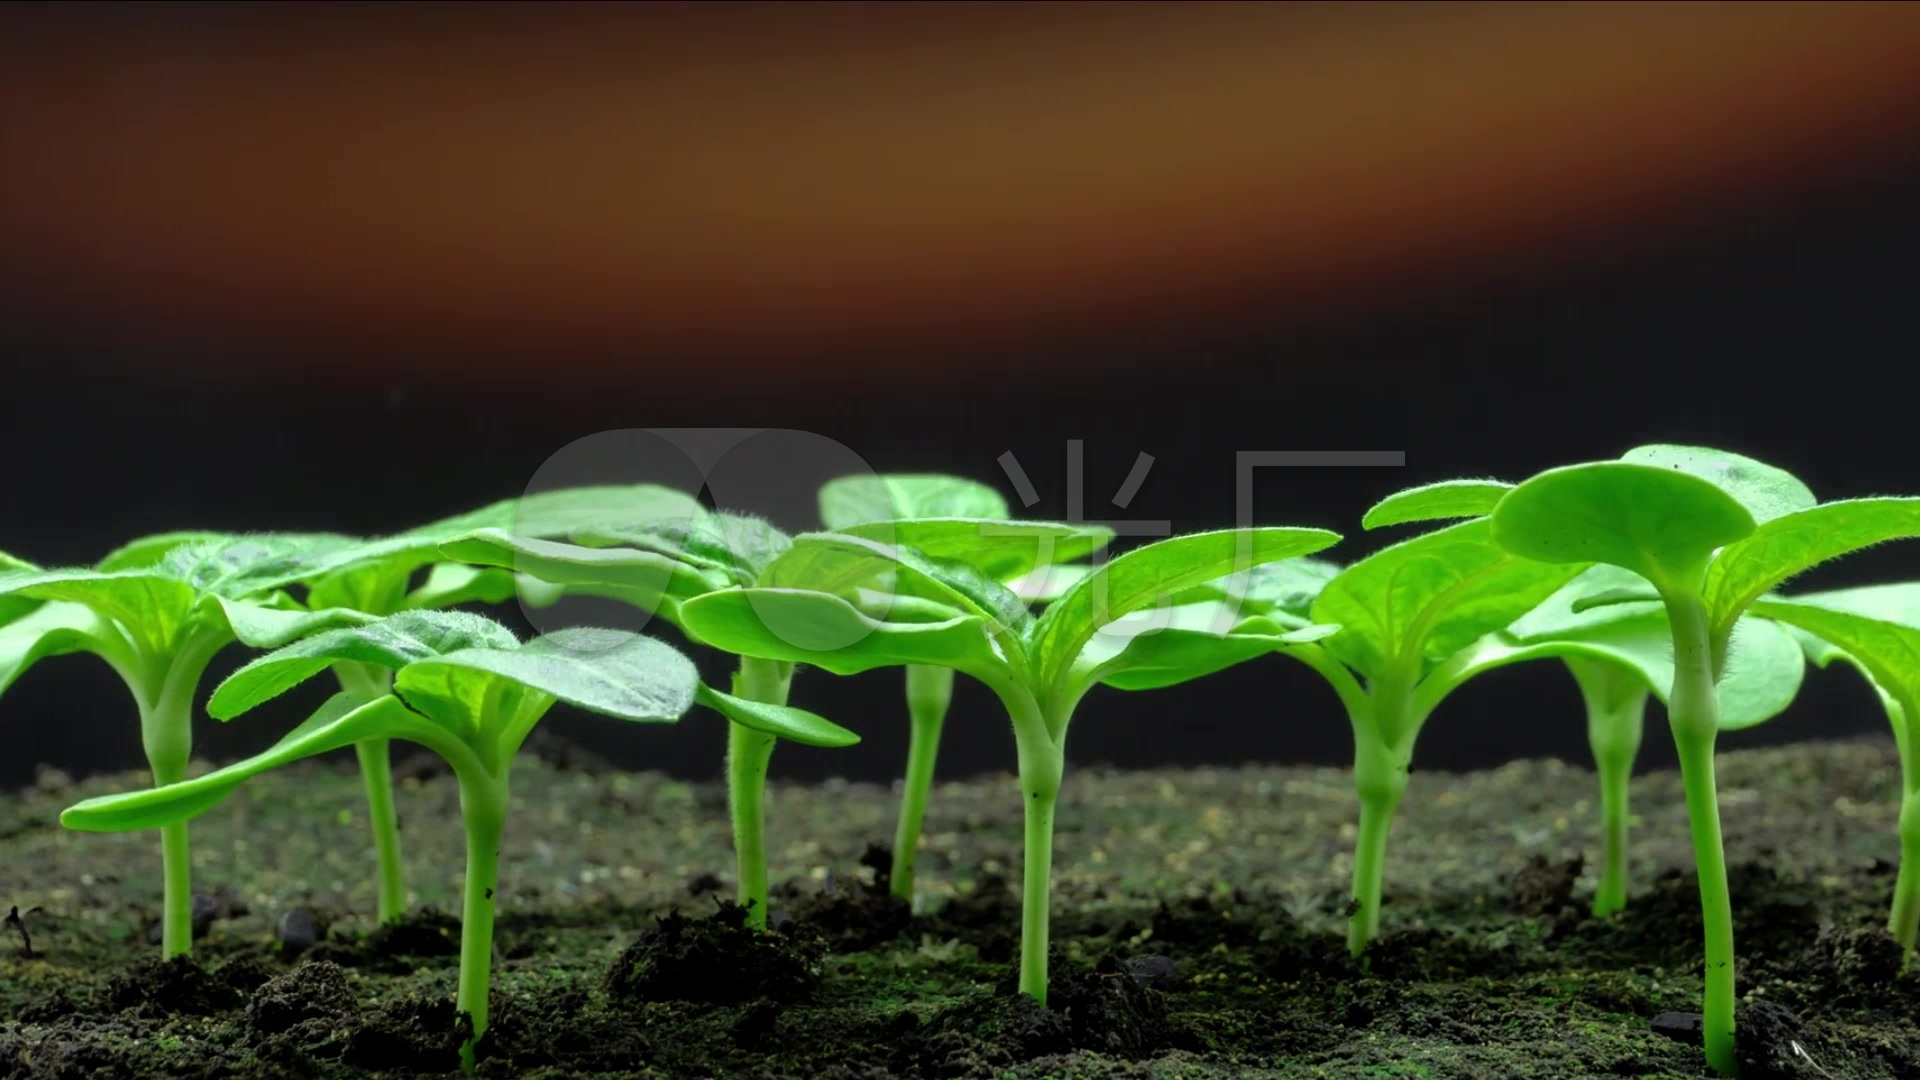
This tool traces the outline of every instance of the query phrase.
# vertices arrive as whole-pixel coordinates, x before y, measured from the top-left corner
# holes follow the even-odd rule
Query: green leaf
[[[1920,628],[1870,616],[1809,597],[1790,599],[1763,599],[1754,605],[1755,613],[1786,623],[1803,632],[1803,642],[1811,659],[1824,668],[1837,659],[1847,660],[1867,677],[1884,699],[1898,706],[1901,716],[1920,719]]]
[[[865,523],[847,526],[835,531],[886,545],[898,545],[917,550],[932,559],[962,562],[989,579],[1004,583],[1013,582],[1041,567],[1081,559],[1106,546],[1114,535],[1106,526],[1051,522],[945,517]]]
[[[1492,543],[1490,520],[1479,518],[1444,527],[1387,548],[1351,566],[1325,586],[1311,608],[1312,622],[1342,626],[1342,632],[1324,647],[1345,665],[1372,679],[1394,672],[1415,681],[1433,664],[1470,645],[1485,634],[1506,627],[1563,587],[1584,568],[1577,565],[1551,565],[1516,557]]]
[[[119,666],[132,661],[124,640],[107,620],[85,605],[63,602],[51,602],[24,616],[0,627],[0,693],[6,689],[30,668],[42,659],[79,652],[90,652],[104,657]]]
[[[133,540],[110,552],[94,565],[94,569],[105,572],[154,568],[171,550],[184,544],[217,542],[233,538],[233,534],[209,531],[189,530],[159,533]]]
[[[808,664],[835,674],[848,675],[877,668],[921,664],[946,667],[991,679],[1006,666],[991,644],[984,619],[972,613],[937,622],[896,623],[868,616],[840,597],[810,590],[750,589],[716,592],[688,601],[681,609],[682,625],[690,637],[735,655]]]
[[[41,600],[79,604],[116,623],[152,651],[168,649],[191,616],[198,598],[193,587],[153,569],[105,573],[88,569],[59,569],[0,575],[0,595],[19,595]]]
[[[1279,527],[1202,532],[1162,540],[1122,554],[1093,571],[1052,604],[1033,627],[1031,654],[1036,675],[1051,684],[1075,663],[1082,648],[1102,626],[1143,607],[1156,604],[1192,587],[1251,570],[1255,566],[1317,552],[1337,542],[1341,536],[1328,530]]]
[[[876,598],[896,597],[914,601],[931,601],[986,620],[996,633],[1005,630],[1018,631],[1032,621],[1031,610],[1011,590],[963,563],[932,558],[912,548],[884,544],[843,533],[807,533],[795,538],[792,548],[767,568],[760,583],[763,588],[814,591],[861,601],[861,607],[884,618],[889,614],[876,608]]]
[[[1778,600],[1851,613],[1869,618],[1911,627],[1920,627],[1920,582],[1901,582],[1841,589],[1773,598]]]
[[[550,584],[617,598],[644,611],[674,619],[677,605],[687,598],[730,585],[728,574],[723,570],[703,568],[651,550],[591,547],[524,537],[493,529],[446,541],[440,547],[447,558],[527,575]]]
[[[357,538],[329,533],[267,533],[229,536],[185,543],[169,549],[152,567],[153,572],[181,581],[199,592],[234,598],[243,598],[283,588],[304,581],[345,552],[351,551],[365,542]]]
[[[420,537],[453,537],[485,529],[499,529],[516,535],[543,538],[569,537],[586,530],[618,524],[690,522],[707,514],[694,495],[662,486],[641,484],[583,486],[536,493],[508,499],[411,529],[405,535]]]
[[[314,714],[267,750],[202,776],[162,787],[88,799],[67,808],[61,815],[61,824],[70,829],[99,832],[147,829],[188,821],[219,804],[248,779],[260,773],[372,738],[410,738],[418,735],[423,723],[390,695],[366,702],[344,692],[330,698]]]
[[[1712,448],[1667,444],[1653,444],[1636,448],[1621,456],[1624,461],[1680,471],[1705,479],[1732,496],[1748,509],[1756,523],[1764,523],[1780,516],[1815,506],[1818,500],[1804,483],[1786,471],[1742,455]]]
[[[1225,634],[1211,630],[1207,624],[1234,617],[1230,606],[1197,604],[1190,612],[1175,611],[1170,618],[1153,618],[1157,613],[1146,613],[1143,632],[1129,633],[1125,624],[1140,618],[1138,613],[1110,625],[1083,650],[1078,678],[1128,690],[1155,689],[1178,685],[1266,655],[1286,646],[1311,644],[1336,634],[1340,628],[1328,626],[1291,628],[1265,618],[1242,620]]]
[[[1411,488],[1389,496],[1369,509],[1362,518],[1362,527],[1369,530],[1398,524],[1454,518],[1487,516],[1513,485],[1496,480],[1456,479]]]
[[[547,634],[519,646],[484,644],[409,663],[396,675],[395,692],[413,708],[446,724],[483,714],[470,703],[485,699],[490,680],[501,680],[594,713],[634,722],[673,722],[692,706],[699,681],[693,662],[664,642],[626,631],[575,626]],[[523,709],[530,714],[544,710],[544,702]]]
[[[750,516],[714,512],[691,521],[669,521],[624,525],[605,525],[577,530],[569,536],[577,543],[599,548],[621,546],[649,551],[697,569],[725,575],[725,582],[747,587],[758,582],[766,567],[791,547],[791,538],[764,520]]]
[[[1342,567],[1333,562],[1307,557],[1282,560],[1257,566],[1245,575],[1243,585],[1237,577],[1224,578],[1184,591],[1176,597],[1176,605],[1209,601],[1236,602],[1242,616],[1269,615],[1296,626],[1308,625],[1313,604],[1325,587],[1342,572]]]
[[[0,586],[0,626],[10,622],[38,608],[45,601],[15,593],[8,593]],[[38,571],[39,567],[0,551],[0,581],[14,573],[28,573]]]
[[[517,591],[515,574],[499,568],[474,566],[451,562],[433,564],[425,581],[406,595],[402,609],[442,609],[468,603],[499,604],[513,598]]]
[[[1920,536],[1920,498],[1870,498],[1835,502],[1783,515],[1763,524],[1749,536],[1724,548],[1709,567],[1703,592],[1715,632],[1721,631],[1759,598],[1788,579],[1831,559],[1891,540]]]
[[[208,714],[223,721],[251,710],[342,661],[371,664],[398,671],[408,665],[471,647],[516,648],[517,642],[512,633],[492,620],[465,612],[416,611],[404,612],[360,626],[344,627],[301,638],[242,667],[217,686],[207,706]]]
[[[1605,563],[1633,571],[1661,588],[1693,593],[1713,550],[1752,534],[1756,526],[1749,510],[1719,486],[1683,470],[1629,462],[1600,462],[1551,469],[1534,476],[1505,495],[1490,517],[1493,541],[1516,556],[1552,564]]]
[[[1050,603],[1062,596],[1095,569],[1091,565],[1071,563],[1040,567],[1005,583],[1011,592],[1027,603]]]
[[[821,520],[830,531],[866,523],[931,518],[1007,519],[1012,515],[1004,498],[991,487],[956,476],[933,474],[859,474],[838,478],[823,485],[818,496]]]
[[[276,649],[307,636],[341,627],[366,625],[376,621],[376,616],[346,608],[307,610],[290,604],[278,605],[263,603],[258,600],[236,600],[216,596],[215,601],[229,632],[235,639],[252,648]]]
[[[829,748],[840,748],[855,745],[860,741],[858,735],[824,718],[797,708],[750,701],[724,693],[702,684],[696,691],[696,700],[742,726],[804,745]]]

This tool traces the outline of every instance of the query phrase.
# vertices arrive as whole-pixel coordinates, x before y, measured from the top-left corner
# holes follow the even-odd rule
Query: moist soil
[[[1635,778],[1632,902],[1606,920],[1588,914],[1598,830],[1593,777],[1577,765],[1534,760],[1467,775],[1416,773],[1392,837],[1381,938],[1360,962],[1348,959],[1343,932],[1356,803],[1342,771],[1299,767],[1071,772],[1058,809],[1051,990],[1046,1008],[1014,991],[1022,808],[1011,776],[940,784],[929,810],[916,905],[891,898],[884,875],[896,795],[882,784],[773,785],[770,791],[771,933],[751,932],[736,906],[722,788],[621,771],[549,747],[516,765],[501,877],[490,1027],[477,1050],[481,1077],[1464,1077],[1705,1076],[1695,1017],[1701,986],[1699,906],[1678,776],[1662,771]],[[35,788],[0,800],[0,909],[18,910],[0,943],[0,1076],[38,1078],[456,1076],[462,1031],[453,1008],[462,842],[453,781],[424,769],[398,785],[415,907],[402,924],[375,928],[360,782],[349,760],[314,762],[257,779],[192,827],[200,935],[193,958],[160,963],[152,936],[160,890],[156,836],[75,834],[57,826],[58,810],[79,798],[143,784],[137,775],[72,781],[48,771]],[[1743,1077],[1920,1078],[1920,984],[1883,928],[1896,868],[1897,759],[1887,739],[1723,753],[1720,791],[1735,910]]]

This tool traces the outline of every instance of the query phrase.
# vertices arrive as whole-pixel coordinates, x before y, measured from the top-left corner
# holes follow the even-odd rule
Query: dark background
[[[1726,181],[1635,219],[1601,218],[1575,242],[1426,267],[1313,305],[1290,286],[1240,288],[1214,302],[979,338],[893,329],[855,350],[800,340],[772,362],[730,364],[722,350],[515,347],[467,364],[456,340],[433,347],[312,323],[245,327],[206,315],[154,323],[112,317],[138,303],[101,284],[98,318],[73,303],[78,285],[49,300],[18,250],[0,263],[0,446],[10,467],[0,508],[0,547],[44,564],[87,563],[131,536],[170,528],[393,530],[521,492],[549,457],[577,438],[610,429],[709,426],[794,428],[836,439],[877,469],[955,471],[1011,490],[995,459],[1012,450],[1039,488],[1038,517],[1066,514],[1065,444],[1085,440],[1087,516],[1170,520],[1176,532],[1233,524],[1236,450],[1405,449],[1407,467],[1275,470],[1259,474],[1256,517],[1263,523],[1326,526],[1348,537],[1327,555],[1348,562],[1397,537],[1363,534],[1357,519],[1370,503],[1403,486],[1462,475],[1519,479],[1545,466],[1616,454],[1643,441],[1701,442],[1751,454],[1795,471],[1824,499],[1920,492],[1915,359],[1920,343],[1920,153],[1920,128],[1893,125],[1861,152],[1813,153],[1758,183]],[[1272,658],[1173,691],[1098,691],[1081,706],[1068,743],[1071,761],[1135,767],[1257,761],[1344,763],[1351,748],[1346,724],[1327,688],[1307,669]],[[0,700],[0,785],[27,782],[42,763],[74,772],[141,765],[132,705],[100,662],[81,656],[46,661]],[[1453,696],[1425,730],[1415,763],[1425,769],[1470,769],[1537,754],[1587,759],[1577,693],[1556,664],[1498,671]],[[776,777],[894,776],[906,746],[898,672],[801,676],[793,700],[860,730],[866,741],[852,751],[782,749]],[[718,720],[696,712],[675,728],[634,729],[558,708],[548,725],[623,764],[715,777],[724,740]],[[1809,672],[1807,690],[1787,716],[1722,741],[1729,747],[1886,731],[1879,706],[1851,672]],[[943,776],[1012,769],[1012,737],[990,694],[962,681],[941,755]],[[291,706],[223,724],[201,718],[199,750],[216,759],[262,746],[297,715]],[[1891,545],[1821,571],[1804,584],[1826,586],[1914,576],[1920,548]],[[1157,460],[1125,512],[1106,504],[1142,450]],[[338,361],[278,362],[323,335]],[[1671,745],[1652,727],[1642,766],[1670,764]],[[221,656],[205,685],[245,659],[238,646]]]

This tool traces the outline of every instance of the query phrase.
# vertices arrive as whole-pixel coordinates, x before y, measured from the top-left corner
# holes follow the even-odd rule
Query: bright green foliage
[[[1798,629],[1808,657],[1824,668],[1839,660],[1858,669],[1875,689],[1888,715],[1901,757],[1902,799],[1899,826],[1902,853],[1888,929],[1910,951],[1920,936],[1920,756],[1920,648],[1920,583],[1903,583],[1759,600],[1753,610]]]
[[[850,746],[858,737],[814,715],[779,706],[744,701],[701,685],[694,664],[669,646],[644,636],[593,628],[566,629],[520,644],[507,629],[478,616],[456,612],[404,612],[374,624],[319,633],[254,661],[219,686],[209,712],[223,720],[259,706],[336,663],[375,664],[393,671],[392,693],[366,701],[343,691],[267,751],[211,773],[144,791],[86,800],[62,813],[63,825],[97,831],[176,827],[216,805],[255,774],[368,739],[403,739],[421,744],[448,761],[459,784],[468,840],[458,1008],[472,1018],[475,1041],[487,1027],[498,852],[508,806],[510,762],[530,731],[557,701],[630,722],[672,722],[698,703],[767,734],[819,745]],[[462,1050],[471,1067],[472,1042]]]
[[[1008,585],[1024,601],[1051,600],[1090,568],[1066,562],[1090,554],[1110,541],[1111,531],[1048,523],[1012,527],[1004,521],[1009,509],[996,491],[960,478],[933,475],[897,475],[886,477],[848,477],[827,483],[818,495],[820,517],[828,528],[868,540],[912,548],[932,558],[961,560],[979,573]],[[910,729],[908,755],[890,862],[889,891],[911,903],[915,897],[917,851],[936,766],[939,743],[952,697],[953,669],[933,663],[905,665],[905,680]],[[906,618],[905,608],[887,613],[898,620]]]
[[[1363,514],[1362,525],[1367,530],[1406,523],[1487,516],[1512,485],[1500,481],[1463,479],[1443,481],[1407,489],[1389,496]]]
[[[1143,618],[1168,606],[1176,593],[1262,564],[1309,554],[1338,541],[1337,534],[1317,529],[1272,528],[1203,533],[1171,538],[1127,552],[1085,575],[1036,619],[1006,586],[959,564],[931,560],[919,552],[838,533],[802,534],[762,577],[778,586],[715,591],[681,605],[680,621],[692,636],[734,653],[787,663],[805,663],[840,674],[912,664],[957,670],[984,683],[1001,699],[1013,726],[1026,820],[1020,989],[1045,1004],[1047,987],[1048,903],[1054,810],[1065,766],[1064,747],[1069,724],[1084,693],[1128,668],[1132,648],[1147,650],[1166,629],[1145,633],[1115,624],[1138,612]],[[1196,674],[1219,667],[1215,657],[1179,660],[1180,667]],[[1214,621],[1221,606],[1210,601],[1187,610]],[[1164,670],[1171,662],[1156,656],[1142,666]],[[1268,641],[1247,655],[1260,655],[1274,646]],[[862,598],[876,592],[888,594],[863,605]],[[1147,680],[1163,686],[1180,678]],[[891,602],[893,594],[914,602]]]
[[[101,567],[0,572],[0,598],[23,598],[41,606],[0,628],[0,689],[4,689],[42,658],[80,652],[97,654],[122,677],[138,707],[143,746],[156,784],[183,779],[191,756],[193,702],[202,673],[215,654],[235,640],[267,649],[327,627],[367,621],[366,615],[346,610],[307,611],[283,590],[353,541],[329,534],[267,534],[236,536],[169,534],[177,543],[158,538],[134,543],[109,556]],[[163,955],[191,952],[191,889],[187,834],[183,824],[163,832]]]
[[[1706,938],[1705,1044],[1709,1062],[1723,1074],[1734,1071],[1734,958],[1732,922],[1713,771],[1713,748],[1722,706],[1716,683],[1728,678],[1732,639],[1749,608],[1775,585],[1826,560],[1892,538],[1920,535],[1920,499],[1866,499],[1818,506],[1806,488],[1779,470],[1740,455],[1706,448],[1658,446],[1633,450],[1622,460],[1548,469],[1509,492],[1492,514],[1496,542],[1517,554],[1551,564],[1603,562],[1637,573],[1653,584],[1663,602],[1672,638],[1673,676],[1667,708],[1685,779],[1702,896]]]

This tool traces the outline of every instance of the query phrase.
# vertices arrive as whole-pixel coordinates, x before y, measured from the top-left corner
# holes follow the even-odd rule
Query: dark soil
[[[1634,891],[1627,912],[1603,921],[1589,917],[1597,828],[1592,776],[1574,765],[1530,761],[1467,776],[1418,773],[1394,830],[1382,937],[1360,962],[1346,956],[1343,912],[1354,824],[1354,796],[1339,770],[1272,768],[1070,774],[1059,814],[1050,1008],[1014,993],[1021,808],[1010,777],[941,785],[929,811],[918,910],[890,896],[885,876],[894,800],[881,785],[773,786],[771,932],[753,933],[734,904],[724,798],[717,787],[612,771],[577,755],[518,764],[502,869],[491,1024],[479,1047],[478,1073],[488,1077],[1193,1077],[1695,1077],[1707,1075],[1698,1043],[1700,917],[1680,788],[1670,772],[1635,780]],[[56,814],[75,799],[140,783],[134,776],[45,784],[0,802],[0,908],[21,913],[0,943],[0,1078],[456,1076],[462,1035],[451,1001],[459,942],[460,820],[451,778],[425,770],[400,784],[415,914],[396,926],[375,928],[358,777],[332,761],[260,778],[193,826],[196,885],[209,899],[194,959],[161,964],[149,939],[160,891],[155,836],[65,833]],[[1920,1078],[1920,983],[1882,928],[1895,870],[1898,769],[1890,743],[1866,741],[1723,754],[1720,789],[1736,911],[1744,1077]]]

